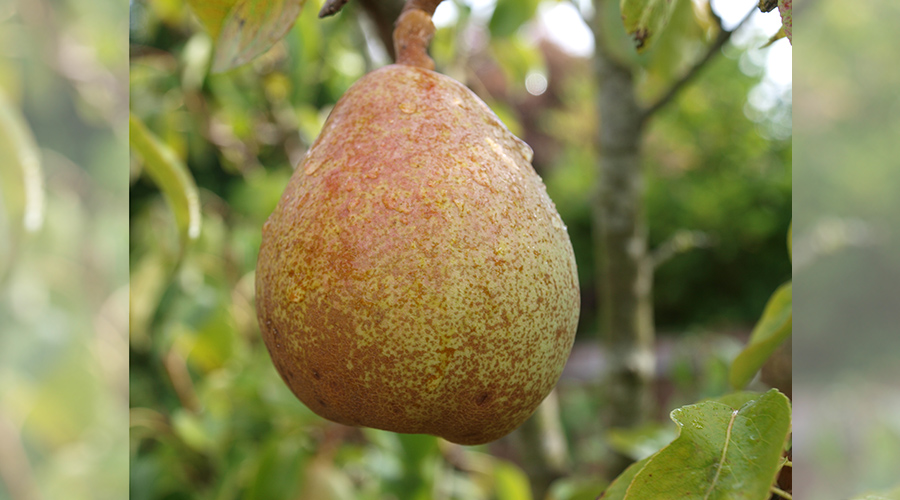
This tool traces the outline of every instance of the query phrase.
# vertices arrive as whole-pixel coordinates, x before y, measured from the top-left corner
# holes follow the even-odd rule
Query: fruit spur
[[[578,321],[580,300],[575,258],[566,229],[531,162],[531,148],[513,135],[479,97],[457,81],[432,70],[421,40],[402,45],[397,33],[433,34],[429,11],[405,10],[394,33],[399,63],[373,71],[354,84],[336,104],[319,135],[293,174],[274,212],[265,224],[256,273],[257,313],[262,334],[276,369],[296,396],[315,413],[334,422],[399,432],[432,434],[460,444],[474,445],[494,441],[522,425],[554,387],[570,353]],[[409,46],[418,44],[420,51],[410,57]]]

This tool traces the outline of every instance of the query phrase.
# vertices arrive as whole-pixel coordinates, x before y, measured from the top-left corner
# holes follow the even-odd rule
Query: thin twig
[[[645,122],[654,114],[670,102],[699,72],[721,49],[730,39],[732,35],[746,23],[758,9],[755,5],[744,17],[733,30],[721,30],[715,41],[711,44],[706,52],[683,76],[673,83],[671,87],[653,104],[643,110],[641,120]]]
[[[792,495],[789,493],[775,486],[772,486],[771,489],[772,493],[788,500],[792,500]]]
[[[322,18],[331,16],[339,12],[343,7],[349,0],[327,0],[319,12],[317,17]]]
[[[705,248],[713,245],[713,239],[707,234],[701,231],[679,230],[670,238],[651,253],[650,257],[654,268],[658,267],[680,253],[683,253],[696,248]]]

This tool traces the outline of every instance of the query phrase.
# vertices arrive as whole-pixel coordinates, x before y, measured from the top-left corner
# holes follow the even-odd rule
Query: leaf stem
[[[772,493],[783,498],[788,500],[792,500],[792,495],[789,493],[775,486],[772,486],[771,489]]]

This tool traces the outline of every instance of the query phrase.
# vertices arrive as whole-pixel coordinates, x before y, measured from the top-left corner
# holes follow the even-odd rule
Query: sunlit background
[[[128,445],[128,253],[127,40],[127,8],[124,2],[89,0],[6,0],[0,1],[0,250],[0,498],[18,500],[62,498],[77,499],[119,499],[127,497]]]
[[[848,6],[838,1],[805,2],[796,34],[798,55],[795,121],[797,126],[795,171],[798,182],[794,194],[795,295],[796,325],[794,332],[795,389],[794,440],[798,458],[795,477],[803,499],[850,498],[860,493],[897,489],[900,476],[900,336],[898,330],[900,227],[898,200],[900,185],[897,166],[898,96],[900,69],[894,62],[899,33],[893,28],[900,20],[900,4],[879,0]],[[887,498],[898,498],[899,490]]]
[[[124,3],[100,0],[0,0],[0,81],[4,119],[17,114],[36,140],[44,196],[38,224],[26,233],[18,172],[9,142],[2,142],[0,242],[0,498],[125,498],[128,457],[126,393],[127,258],[149,255],[148,247],[169,245],[171,218],[152,185],[126,178],[125,86],[127,15]],[[157,129],[187,158],[204,192],[204,242],[163,293],[152,264],[132,263],[132,280],[156,293],[150,303],[166,301],[160,313],[148,313],[138,287],[131,340],[138,343],[132,393],[146,392],[141,384],[172,367],[189,366],[206,409],[202,419],[183,409],[168,382],[152,385],[158,396],[140,396],[132,413],[132,481],[158,485],[145,498],[197,498],[186,486],[210,488],[210,470],[195,466],[215,443],[238,450],[224,464],[239,472],[216,483],[223,499],[239,485],[247,497],[273,498],[267,486],[289,485],[302,467],[340,492],[371,473],[395,478],[401,464],[387,452],[415,447],[378,434],[366,437],[379,447],[346,444],[324,460],[309,444],[342,440],[288,396],[255,343],[249,276],[258,229],[302,149],[302,139],[313,138],[331,103],[375,61],[384,62],[384,52],[350,35],[359,28],[372,42],[371,25],[336,21],[341,39],[324,47],[299,29],[253,70],[269,75],[264,91],[274,100],[292,93],[289,120],[301,131],[282,159],[261,159],[266,170],[237,168],[265,146],[272,120],[256,123],[246,110],[266,99],[215,108],[214,148],[192,130],[184,89],[196,88],[211,44],[178,1],[161,0],[150,6],[138,1],[129,25],[134,45],[165,47],[168,52],[135,53],[134,86],[152,82],[151,101],[136,106],[177,112]],[[890,0],[851,3],[828,0],[804,3],[798,26],[797,188],[795,208],[796,336],[795,442],[799,499],[843,498],[896,484],[900,446],[896,362],[896,197],[895,139],[898,5]],[[682,130],[712,104],[700,98],[715,88],[753,124],[752,133],[771,141],[789,137],[792,120],[792,49],[784,40],[760,50],[776,18],[758,15],[720,60],[661,122],[657,128]],[[578,17],[591,12],[590,2],[542,2],[539,21],[519,31],[527,45],[541,32],[574,56],[590,57],[593,41]],[[721,374],[718,345],[726,358],[736,347],[730,340],[707,342],[701,339],[683,343],[677,352],[713,352],[699,360],[686,356],[673,361],[681,381],[710,389]],[[689,280],[686,287],[660,293],[661,325],[702,332],[709,313],[678,314],[680,297],[699,288]],[[447,31],[466,13],[482,24],[493,12],[493,3],[443,2],[435,21]],[[526,64],[509,85],[536,97],[552,92],[554,82],[545,64]],[[659,149],[651,139],[660,170],[685,174],[685,166],[698,161],[696,147]],[[662,189],[650,187],[648,196],[658,242],[683,222],[667,222]],[[593,419],[591,395],[576,391],[565,397],[568,422]],[[576,435],[573,460],[586,464],[603,453],[604,442]],[[754,1],[713,1],[727,28],[735,25]],[[240,96],[249,84],[208,81],[218,95]],[[749,321],[765,294],[762,286],[735,317]],[[154,316],[156,350],[141,346],[148,314]],[[588,183],[587,170],[567,170],[552,182]],[[298,26],[318,35],[327,23],[312,20],[310,4]],[[230,339],[223,346],[209,340],[220,318]],[[722,226],[747,210],[739,203],[723,217]],[[125,188],[131,184],[138,206],[128,212]],[[564,148],[564,163],[591,162]],[[331,54],[327,66],[310,65],[325,49]],[[271,72],[265,65],[278,60],[279,50],[291,55]],[[562,128],[575,105],[551,121]],[[146,353],[176,353],[142,364]],[[671,269],[669,284],[693,273],[689,267],[682,275]],[[127,213],[136,233],[129,253]],[[578,206],[557,200],[571,219]],[[475,46],[485,43],[477,29],[469,35]],[[740,145],[743,136],[728,128],[731,143]],[[487,472],[492,463],[475,460],[473,467]],[[292,96],[299,89],[316,88],[315,95]],[[319,69],[316,78],[291,67]],[[334,463],[350,467],[333,478]],[[589,484],[596,470],[579,471]],[[562,133],[577,136],[581,122]],[[309,425],[309,437],[292,430]],[[716,138],[708,130],[693,140]],[[582,367],[582,357],[573,357],[572,368]],[[691,378],[691,366],[707,374]],[[297,105],[318,95],[314,106]],[[503,468],[494,476],[516,477]],[[712,181],[694,194],[722,184]],[[187,353],[190,365],[175,363]],[[755,228],[759,221],[734,223]],[[445,72],[450,58],[439,56]],[[724,206],[713,198],[704,206]],[[188,296],[194,305],[177,305]]]

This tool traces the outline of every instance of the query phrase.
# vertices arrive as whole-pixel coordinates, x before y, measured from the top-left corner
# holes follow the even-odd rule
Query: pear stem
[[[397,59],[397,63],[432,70],[436,67],[434,62],[426,52],[435,32],[435,28],[432,22],[432,15],[442,0],[407,0],[397,22],[393,35],[394,47]]]

